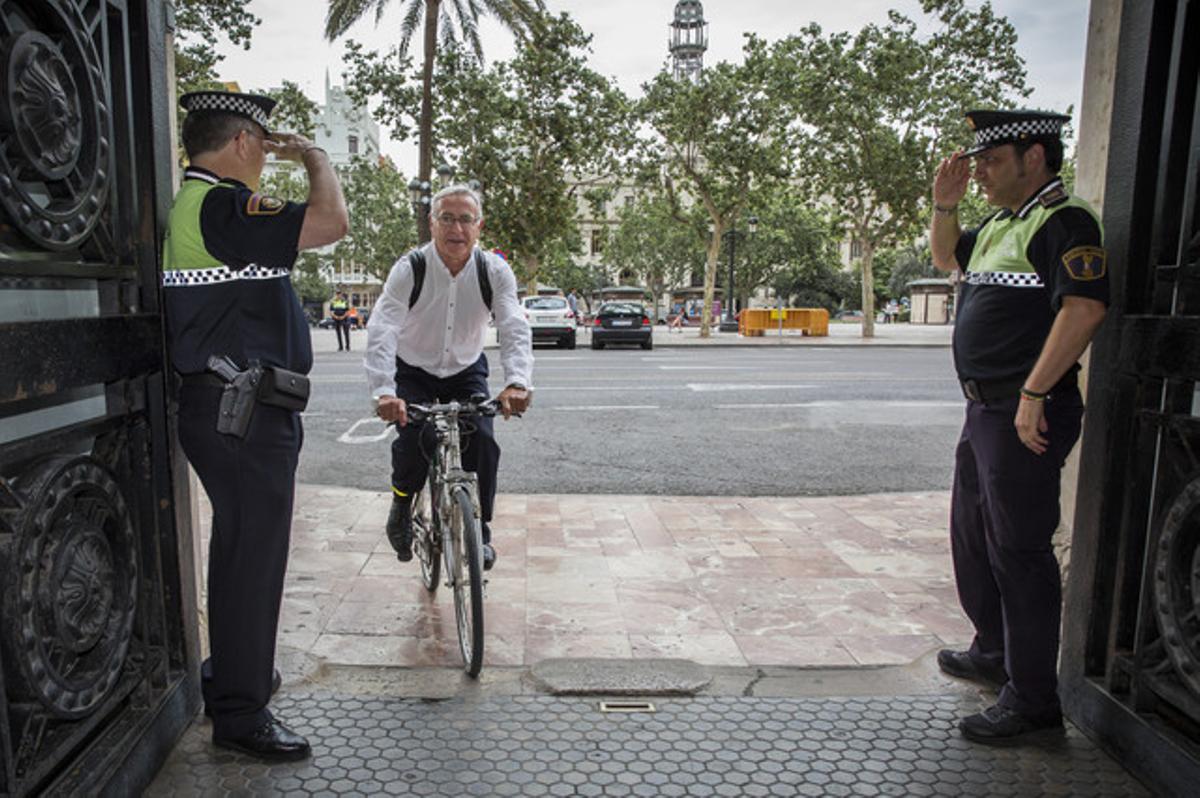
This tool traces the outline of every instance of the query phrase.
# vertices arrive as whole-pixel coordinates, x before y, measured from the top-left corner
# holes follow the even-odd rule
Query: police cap
[[[1063,126],[1071,117],[1057,113],[1027,110],[973,110],[966,113],[967,124],[974,132],[974,144],[964,152],[964,156],[972,156],[997,146],[1045,138],[1060,138]]]
[[[205,112],[207,111],[229,113],[246,118],[258,124],[269,134],[269,116],[276,105],[276,100],[266,96],[232,92],[207,90],[185,93],[179,100],[181,106],[189,113]]]

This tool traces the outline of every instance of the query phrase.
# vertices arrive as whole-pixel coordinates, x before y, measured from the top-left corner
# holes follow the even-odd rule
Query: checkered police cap
[[[260,125],[266,132],[270,133],[269,116],[276,104],[275,100],[266,96],[220,91],[199,91],[185,94],[179,100],[181,106],[190,113],[209,111],[224,112],[244,117]]]
[[[1062,114],[1025,110],[973,110],[966,114],[967,123],[975,133],[974,145],[963,154],[970,157],[993,147],[1037,138],[1060,137],[1063,126],[1070,118]]]

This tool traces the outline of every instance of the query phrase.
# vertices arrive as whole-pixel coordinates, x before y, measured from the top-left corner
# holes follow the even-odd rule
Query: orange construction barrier
[[[786,330],[799,330],[803,335],[816,336],[828,336],[829,312],[822,308],[787,308],[782,311],[782,328]],[[739,332],[742,336],[754,337],[761,336],[770,331],[780,329],[780,310],[767,308],[752,308],[741,311],[738,316]]]

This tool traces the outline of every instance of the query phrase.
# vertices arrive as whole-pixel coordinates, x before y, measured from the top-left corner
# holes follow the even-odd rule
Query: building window
[[[603,251],[604,235],[604,229],[596,228],[591,231],[590,254],[593,255],[598,255]]]
[[[851,240],[850,249],[850,255],[851,259],[857,259],[862,257],[863,251],[862,242],[856,238]]]
[[[358,136],[350,135],[348,141],[348,148],[350,155],[357,155],[359,150],[358,145]]]
[[[627,208],[632,207],[634,203],[634,195],[626,195],[624,198],[624,206]]]

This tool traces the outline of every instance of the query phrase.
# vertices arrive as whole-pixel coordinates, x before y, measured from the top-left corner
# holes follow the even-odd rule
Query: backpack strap
[[[426,260],[421,250],[419,248],[412,251],[408,256],[413,275],[413,284],[408,303],[409,310],[415,305],[419,298],[422,289],[426,268]]]
[[[408,303],[409,310],[415,305],[419,298],[422,289],[426,268],[426,260],[420,249],[415,249],[408,256],[413,275],[413,284]],[[476,250],[474,259],[477,276],[483,301],[488,310],[492,311],[493,294],[486,259],[481,250]]]
[[[477,275],[483,301],[488,310],[492,310],[493,295],[491,283],[485,256],[481,250],[477,249],[474,258],[476,267]]]

